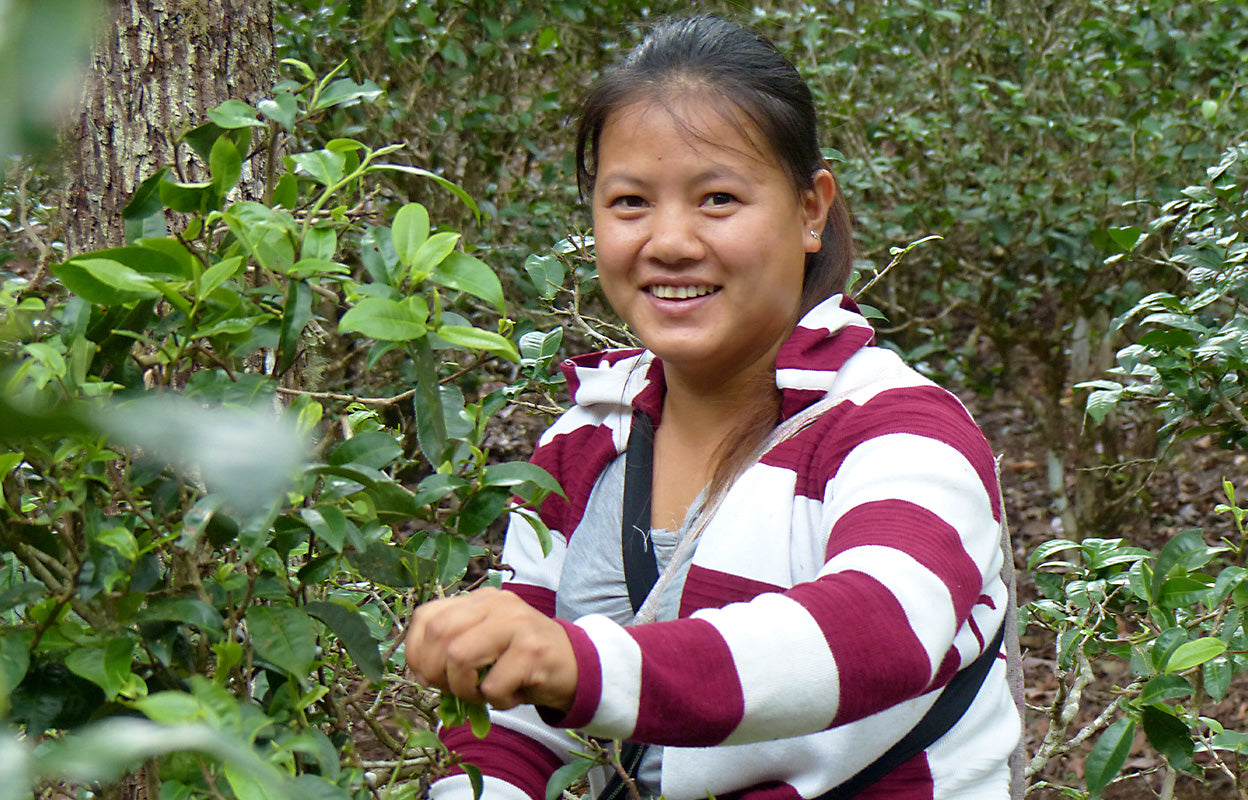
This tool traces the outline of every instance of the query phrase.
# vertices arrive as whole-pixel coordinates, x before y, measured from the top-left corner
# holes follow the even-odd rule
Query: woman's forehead
[[[604,124],[602,134],[605,139],[609,131],[615,135],[644,135],[646,130],[675,129],[695,152],[712,157],[717,150],[780,168],[780,161],[771,150],[761,132],[744,110],[728,99],[713,92],[681,93],[665,92],[640,96],[609,114]]]

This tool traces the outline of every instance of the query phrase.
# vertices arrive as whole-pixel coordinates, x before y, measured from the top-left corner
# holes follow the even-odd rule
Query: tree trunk
[[[207,120],[206,111],[230,98],[254,101],[271,88],[275,74],[272,0],[120,0],[113,5],[108,25],[101,31],[85,83],[80,116],[70,136],[70,177],[62,210],[68,255],[124,244],[121,212],[141,181],[161,167],[175,163],[174,143],[182,133]],[[194,179],[198,165],[175,164],[185,179]]]

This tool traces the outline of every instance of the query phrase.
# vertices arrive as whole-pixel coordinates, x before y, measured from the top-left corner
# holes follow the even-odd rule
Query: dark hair
[[[818,145],[816,113],[809,88],[793,66],[770,41],[754,31],[719,17],[703,15],[660,22],[618,65],[597,81],[580,101],[575,151],[578,185],[583,196],[591,193],[596,179],[599,145],[603,128],[612,113],[641,99],[674,100],[691,90],[726,103],[746,117],[761,134],[768,149],[799,191],[813,188],[813,178],[819,169],[831,170]],[[822,232],[823,245],[818,252],[807,255],[801,309],[802,313],[845,288],[853,261],[852,225],[848,206],[838,186]]]

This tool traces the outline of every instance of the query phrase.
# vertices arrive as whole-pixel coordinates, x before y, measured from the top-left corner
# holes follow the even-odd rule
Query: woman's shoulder
[[[942,441],[950,444],[972,462],[992,462],[991,449],[981,430],[957,396],[910,366],[896,353],[883,347],[868,346],[860,349],[843,364],[830,388],[817,405],[821,410],[816,418],[788,441],[780,445],[779,452],[768,454],[772,460],[785,457],[795,463],[834,465],[847,456],[849,452],[868,441],[895,434],[903,434]]]

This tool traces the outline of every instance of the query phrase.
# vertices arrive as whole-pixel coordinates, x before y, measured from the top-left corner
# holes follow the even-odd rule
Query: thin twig
[[[36,271],[23,293],[32,293],[36,292],[47,274],[47,269],[52,253],[51,248],[41,239],[37,236],[28,223],[27,208],[27,186],[31,175],[31,171],[19,166],[21,176],[18,182],[18,222],[19,228],[36,249],[39,255]]]
[[[358,713],[361,719],[369,728],[380,742],[394,753],[398,754],[404,752],[405,745],[394,738],[385,728],[362,709],[357,702],[352,701],[347,704]]]
[[[343,394],[328,392],[320,392],[296,389],[278,386],[275,391],[282,394],[294,396],[303,396],[321,400],[330,400],[348,403],[357,403],[370,406],[387,407],[395,405],[411,398],[415,395],[417,390],[413,389],[391,397],[364,397],[352,394]]]

